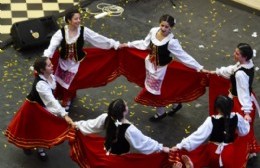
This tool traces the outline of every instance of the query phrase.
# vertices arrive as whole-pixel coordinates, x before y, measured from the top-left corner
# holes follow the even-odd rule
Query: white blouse
[[[146,136],[138,129],[132,124],[126,129],[125,136],[126,139],[129,143],[132,148],[137,150],[139,152],[145,154],[150,154],[154,152],[158,152],[162,151],[163,145],[154,140],[147,136]],[[91,119],[84,121],[79,121],[75,122],[76,126],[76,128],[80,130],[84,135],[94,133],[98,133],[104,130],[105,118],[106,120],[107,114],[105,113],[103,114],[102,114],[95,119]]]
[[[213,128],[212,117],[217,118],[224,117],[220,115],[212,115],[214,116],[209,116],[201,126],[194,132],[186,138],[185,138],[179,143],[175,146],[179,149],[186,149],[187,151],[191,151],[195,149],[207,140],[211,133]],[[240,114],[232,112],[231,114],[231,118],[233,118],[236,114],[238,118],[237,128],[238,132],[238,134],[239,136],[243,136],[247,135],[250,129],[250,127],[249,122],[244,119]]]
[[[55,89],[56,87],[56,83],[54,75],[51,75],[52,81],[48,81],[43,75],[39,75],[41,79],[45,80],[44,81],[40,80],[36,85],[36,89],[39,94],[40,97],[46,107],[47,111],[48,111],[53,114],[57,116],[59,116],[63,117],[68,114],[65,110],[60,104],[57,99],[56,100],[53,94],[52,89]]]
[[[199,71],[204,68],[203,67],[203,66],[198,63],[195,59],[182,49],[182,48],[178,40],[176,39],[174,39],[174,37],[173,33],[169,33],[163,40],[159,41],[156,37],[157,32],[160,30],[160,27],[155,27],[153,28],[152,28],[147,36],[142,40],[137,40],[132,42],[128,42],[128,47],[135,48],[142,50],[145,50],[149,48],[150,41],[152,41],[156,46],[160,46],[165,45],[168,41],[168,49],[171,53],[172,54],[176,56],[178,60],[179,60],[184,64],[189,67],[198,71]]]
[[[113,47],[115,49],[117,49],[119,46],[119,41],[116,41],[110,38],[108,38],[97,33],[86,27],[84,27],[84,31],[83,35],[84,41],[91,43],[93,46],[104,49],[109,49]],[[60,45],[63,38],[61,30],[59,30],[52,36],[49,47],[45,50],[43,55],[47,57],[52,57],[55,51]],[[67,25],[64,27],[65,31],[65,39],[68,44],[71,44],[76,42],[80,34],[80,31],[81,27],[78,27],[78,31],[77,35],[73,37],[69,37],[69,33],[68,32],[69,30]]]
[[[249,76],[243,71],[239,71],[235,74],[238,99],[239,101],[242,106],[242,108],[241,108],[244,112],[245,113],[250,113],[253,108],[253,105],[250,91],[249,90]],[[253,67],[254,65],[252,59],[245,64],[240,64],[239,62],[234,65],[232,65],[225,67],[217,68],[216,70],[216,74],[225,78],[229,79],[232,74],[240,68],[243,67],[247,69],[249,69]],[[232,98],[232,95],[229,96]]]

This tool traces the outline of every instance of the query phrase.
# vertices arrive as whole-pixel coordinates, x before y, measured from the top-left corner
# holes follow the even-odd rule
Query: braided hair
[[[223,114],[224,118],[224,142],[228,141],[229,140],[231,135],[230,132],[230,117],[231,111],[233,107],[233,100],[227,96],[225,96],[221,95],[217,97],[215,101],[214,108],[215,112],[219,112]]]
[[[115,124],[115,123],[117,120],[120,121],[124,118],[124,113],[126,109],[126,106],[124,100],[120,99],[115,99],[117,100],[112,101],[109,106],[108,109],[108,115],[105,121],[105,125],[104,125],[106,132],[105,146],[108,152],[111,148],[112,144],[117,142],[118,134],[120,125],[117,127]]]

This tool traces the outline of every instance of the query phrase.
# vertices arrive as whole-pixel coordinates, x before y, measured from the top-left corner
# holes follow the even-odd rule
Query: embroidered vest
[[[168,49],[168,43],[170,42],[168,42],[165,44],[161,46],[156,46],[156,45],[152,43],[152,40],[150,43],[150,57],[155,57],[152,59],[156,59],[154,60],[156,64],[156,65],[161,66],[167,65],[168,64],[172,61],[172,57],[170,57],[170,51]]]
[[[60,56],[62,59],[66,59],[70,58],[75,60],[77,63],[77,61],[81,61],[85,56],[85,54],[83,50],[84,42],[84,36],[83,38],[84,31],[84,27],[82,26],[81,25],[80,34],[76,42],[71,44],[67,44],[66,42],[65,35],[65,31],[64,26],[61,30],[63,38],[62,42],[61,40]]]
[[[27,97],[28,100],[37,102],[38,103],[42,106],[45,107],[45,106],[39,95],[39,94],[36,89],[36,86],[39,81],[43,81],[47,82],[46,81],[42,79],[37,75],[37,77],[35,77],[35,79],[33,83],[31,91]]]
[[[234,142],[235,136],[235,132],[237,127],[238,119],[237,115],[234,116],[234,117],[229,120],[229,135],[230,136],[226,137],[224,121],[224,117],[217,119],[213,117],[212,118],[213,128],[212,132],[210,136],[210,141],[215,142],[221,143],[222,142],[229,143]]]
[[[240,70],[244,71],[249,77],[249,91],[250,93],[248,94],[251,94],[252,90],[252,87],[254,75],[254,67],[253,67],[249,69],[248,69],[241,67],[230,76],[231,85],[230,92],[233,94],[231,95],[237,96],[237,90],[236,81],[235,74]]]
[[[121,154],[128,153],[130,150],[130,145],[126,139],[125,137],[125,133],[127,129],[130,125],[131,124],[123,124],[118,127],[119,130],[117,139],[118,140],[114,143],[112,143],[110,153],[119,155]],[[109,150],[106,146],[106,143],[105,146],[108,151]]]

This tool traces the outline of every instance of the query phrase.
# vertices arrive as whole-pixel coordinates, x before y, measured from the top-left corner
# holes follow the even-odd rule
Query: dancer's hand
[[[75,124],[71,118],[67,115],[66,114],[64,118],[66,122],[74,128],[75,126]]]
[[[175,146],[174,146],[169,150],[173,152],[180,150]]]
[[[169,153],[170,149],[169,147],[163,147],[162,150],[163,152],[168,153]]]
[[[173,162],[172,168],[182,168],[183,166],[184,165],[180,162],[175,162],[174,164]]]
[[[216,74],[216,71],[210,71],[210,74]]]
[[[74,122],[70,124],[73,129],[76,129],[76,124]]]
[[[120,48],[128,47],[128,44],[127,43],[123,43],[119,45],[119,49]]]
[[[253,121],[252,120],[252,119],[249,114],[245,114],[244,119],[248,121],[249,122]]]
[[[210,71],[205,69],[201,69],[200,72],[205,73],[210,73]]]

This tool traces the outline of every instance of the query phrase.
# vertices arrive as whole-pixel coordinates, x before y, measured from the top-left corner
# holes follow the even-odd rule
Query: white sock
[[[163,107],[157,107],[156,109],[156,113],[160,116],[164,114],[165,112],[165,108]]]

